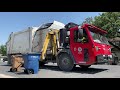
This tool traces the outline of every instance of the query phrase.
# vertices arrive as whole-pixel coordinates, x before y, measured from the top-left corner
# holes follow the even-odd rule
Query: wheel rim
[[[65,58],[65,59],[62,60],[62,64],[65,65],[69,65],[70,64],[69,60]]]
[[[65,70],[71,67],[71,66],[70,62],[68,58],[66,58],[62,60],[61,63],[61,67]]]
[[[27,69],[28,74],[33,74],[33,72],[34,74],[33,69],[29,69],[28,71]]]
[[[13,72],[16,72],[18,70],[15,68],[14,67]]]

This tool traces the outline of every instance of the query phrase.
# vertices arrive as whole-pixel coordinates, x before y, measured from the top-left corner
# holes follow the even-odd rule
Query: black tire
[[[74,64],[73,68],[77,67],[76,66],[76,64]]]
[[[27,69],[27,73],[30,74],[34,74],[34,70],[32,69]]]
[[[46,65],[45,64],[45,62],[43,62],[39,61],[39,67]]]
[[[112,53],[113,59],[113,63],[112,61],[111,65],[117,65],[119,62],[117,55],[114,53]]]
[[[83,69],[87,69],[92,65],[78,65]]]
[[[117,60],[113,60],[115,61],[111,64],[114,65],[118,65],[118,61]]]
[[[30,69],[32,74],[34,74],[34,70],[32,69]]]
[[[10,68],[10,72],[12,72],[12,68]]]
[[[17,68],[12,69],[13,72],[16,72],[17,70]]]
[[[58,55],[57,58],[57,64],[61,70],[66,71],[71,71],[72,70],[74,66],[74,62],[73,61],[67,53],[62,53]]]
[[[28,70],[24,69],[24,73],[27,73],[27,71]]]
[[[114,64],[117,65],[118,65],[118,59],[117,61],[116,59]]]
[[[24,67],[24,64],[22,64],[21,67]]]

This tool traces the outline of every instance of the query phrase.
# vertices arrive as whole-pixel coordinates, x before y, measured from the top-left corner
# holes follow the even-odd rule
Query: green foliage
[[[93,25],[97,26],[107,31],[108,32],[107,37],[109,38],[113,38],[119,36],[118,30],[120,29],[120,12],[107,12],[103,13],[99,16],[97,16],[94,18]]]
[[[4,57],[6,54],[7,49],[5,45],[1,45],[0,48],[0,55],[1,53]]]
[[[102,28],[102,29],[107,31],[108,32],[107,37],[109,38],[113,38],[118,36],[119,37],[120,37],[120,33],[118,33],[118,31],[120,28],[120,12],[105,12],[101,14],[98,16],[93,17],[95,18],[90,17],[86,18],[85,21],[84,20],[82,24],[87,23],[92,24],[100,28]]]

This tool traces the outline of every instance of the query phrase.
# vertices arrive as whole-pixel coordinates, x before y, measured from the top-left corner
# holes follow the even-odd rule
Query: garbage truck
[[[93,25],[87,24],[85,24],[81,26],[71,22],[67,24],[66,23],[65,27],[59,30],[52,30],[47,33],[45,38],[44,43],[42,47],[42,49],[38,49],[41,51],[41,57],[40,61],[45,63],[51,61],[56,62],[59,68],[64,71],[71,71],[75,65],[79,65],[82,68],[87,68],[94,64],[102,64],[106,63],[111,60],[112,60],[111,47],[108,42],[107,38],[105,36],[107,33],[107,31],[101,29]],[[50,45],[49,45],[49,43],[53,43]],[[35,32],[38,33],[39,33],[39,31]],[[52,46],[50,47],[48,46]],[[51,55],[50,53],[51,51]]]

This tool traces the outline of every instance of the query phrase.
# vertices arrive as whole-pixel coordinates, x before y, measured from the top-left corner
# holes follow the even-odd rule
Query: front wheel
[[[57,64],[61,70],[66,71],[71,71],[73,68],[74,67],[74,63],[72,59],[70,58],[69,54],[65,53],[62,53],[58,55],[57,58]]]

